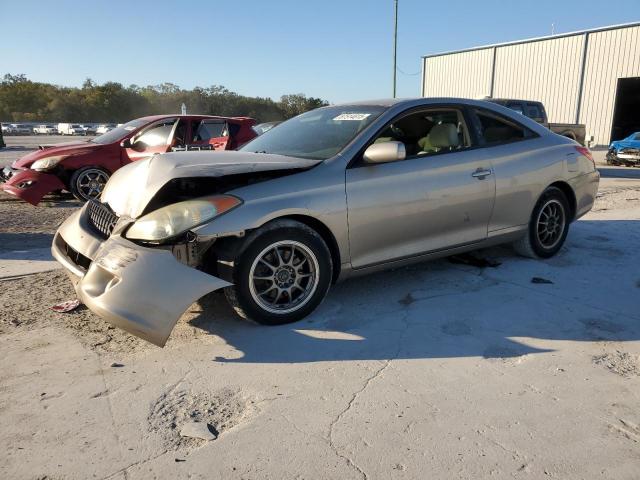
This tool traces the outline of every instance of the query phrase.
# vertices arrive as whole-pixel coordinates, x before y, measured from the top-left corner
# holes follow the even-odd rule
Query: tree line
[[[32,81],[22,74],[17,75],[5,74],[0,84],[0,122],[78,122],[123,123],[134,118],[157,114],[180,113],[182,103],[186,105],[188,113],[227,116],[250,116],[261,122],[283,120],[318,107],[328,105],[327,101],[302,94],[283,95],[278,102],[268,98],[244,96],[217,85],[186,90],[172,83],[165,83],[143,87],[132,85],[126,87],[117,82],[107,82],[100,85],[88,78],[81,87],[67,87]]]

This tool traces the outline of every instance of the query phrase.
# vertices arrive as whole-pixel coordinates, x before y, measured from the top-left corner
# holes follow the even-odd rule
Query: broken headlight
[[[135,240],[152,241],[161,241],[176,236],[208,221],[236,207],[242,203],[240,199],[229,195],[221,195],[219,196],[183,201],[160,208],[138,219],[126,232],[126,238]]]

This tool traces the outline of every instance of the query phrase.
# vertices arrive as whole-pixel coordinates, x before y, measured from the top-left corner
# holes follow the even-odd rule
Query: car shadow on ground
[[[27,252],[28,250],[50,248],[53,240],[53,234],[43,233],[22,233],[11,232],[9,233],[0,233],[0,253],[11,252],[19,253],[20,252]],[[25,255],[15,259],[27,259]]]
[[[219,291],[200,300],[202,311],[189,321],[191,325],[218,336],[236,350],[226,358],[214,357],[219,362],[274,363],[467,357],[472,356],[509,361],[528,355],[552,351],[558,346],[549,341],[619,342],[640,340],[640,271],[628,268],[638,257],[624,245],[640,243],[640,221],[581,221],[573,226],[568,242],[559,255],[546,261],[524,259],[517,256],[508,248],[499,247],[479,252],[502,263],[497,268],[478,268],[453,264],[445,259],[349,280],[333,287],[319,309],[307,318],[294,324],[272,327],[262,326],[238,319]],[[553,283],[531,282],[534,277]]]
[[[0,151],[2,151],[2,153],[17,152],[21,152],[32,151],[34,150],[34,146],[5,146],[7,147],[0,148]]]

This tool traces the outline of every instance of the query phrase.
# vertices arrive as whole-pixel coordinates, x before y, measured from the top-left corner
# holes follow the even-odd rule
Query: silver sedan
[[[100,199],[89,202],[63,223],[54,238],[53,253],[69,272],[80,300],[105,320],[159,346],[164,345],[179,317],[189,305],[211,291],[222,289],[239,315],[270,325],[298,321],[319,307],[331,284],[354,275],[440,257],[503,243],[512,243],[519,254],[542,259],[555,255],[562,247],[572,222],[591,210],[600,180],[589,150],[502,106],[480,101],[440,98],[407,100],[384,100],[325,107],[302,114],[261,135],[236,152],[187,152],[158,155],[120,168],[110,179]]]

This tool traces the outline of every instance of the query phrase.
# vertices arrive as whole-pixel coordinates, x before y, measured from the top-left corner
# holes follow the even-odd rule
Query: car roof
[[[254,120],[250,117],[231,117],[208,115],[193,115],[189,114],[185,115],[179,114],[165,114],[163,115],[155,115],[140,117],[139,120],[144,120],[150,122],[160,120],[167,118],[176,118],[176,117],[188,119],[201,119],[206,118],[227,120],[244,121]]]
[[[475,99],[456,97],[417,97],[415,98],[395,98],[352,102],[334,105],[332,105],[337,107],[362,106],[381,106],[390,108],[393,107],[406,107],[419,106],[433,104],[456,104],[487,107],[487,102],[492,102],[495,106],[494,100],[502,100],[500,99],[487,98],[483,99]]]

